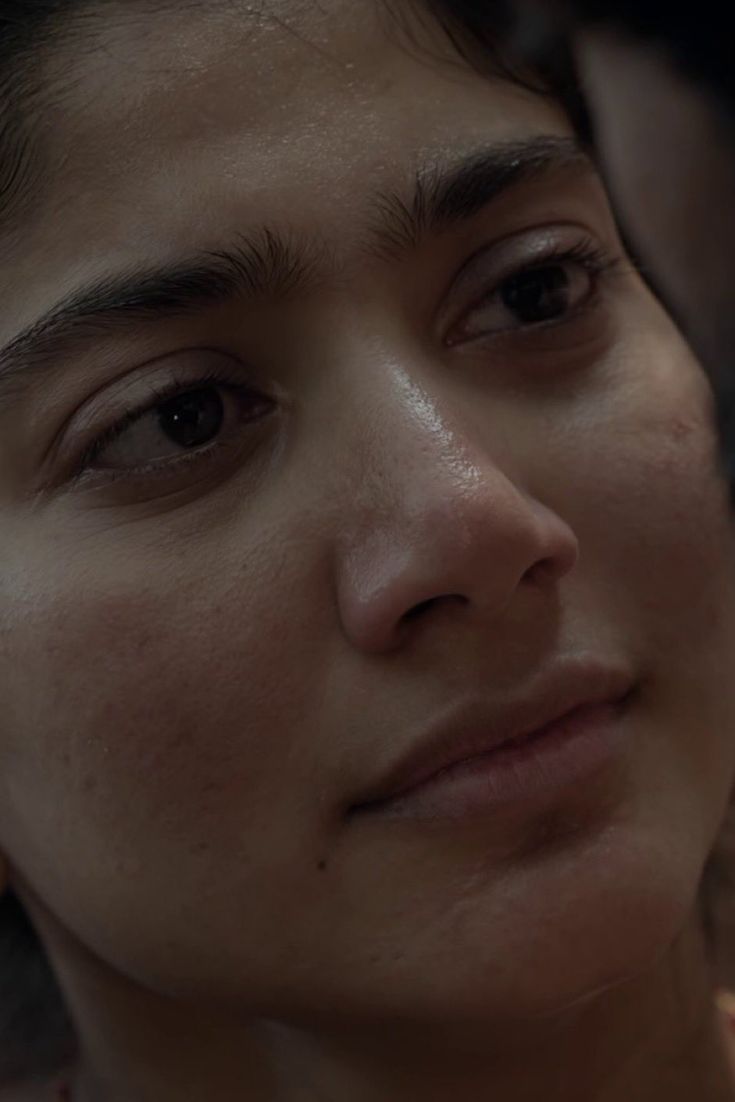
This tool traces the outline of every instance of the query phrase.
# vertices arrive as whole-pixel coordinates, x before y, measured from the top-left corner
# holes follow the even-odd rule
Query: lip
[[[422,817],[462,814],[477,808],[511,802],[572,779],[608,759],[618,721],[637,684],[630,671],[601,661],[561,661],[520,690],[495,702],[476,702],[451,710],[417,737],[414,741],[352,805],[351,813],[374,812]]]

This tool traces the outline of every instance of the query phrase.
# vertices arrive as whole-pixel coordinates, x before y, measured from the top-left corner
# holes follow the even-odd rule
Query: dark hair
[[[21,214],[36,200],[44,179],[41,136],[44,130],[47,104],[66,94],[68,68],[58,64],[50,65],[49,61],[59,62],[61,45],[72,44],[71,57],[77,56],[87,48],[94,49],[94,35],[105,9],[104,0],[0,0],[0,228],[11,233]],[[170,8],[179,15],[186,10],[203,5],[208,0],[157,0],[157,9]],[[134,4],[128,4],[128,9],[134,13]],[[124,4],[120,4],[120,11],[126,11]]]
[[[592,127],[581,89],[570,45],[566,37],[557,34],[550,48],[529,54],[514,48],[513,42],[517,19],[513,0],[413,0],[411,12],[422,6],[441,27],[459,55],[478,72],[494,76],[501,75],[542,95],[553,96],[565,110],[581,142],[591,148],[592,142]]]
[[[708,85],[720,96],[735,100],[735,67],[733,63],[733,33],[735,29],[735,9],[720,0],[698,0],[695,10],[691,4],[673,3],[669,0],[567,0],[566,8],[575,20],[584,24],[608,25],[632,35],[664,46],[680,67],[699,81]]]
[[[83,10],[85,0],[14,0],[0,0],[0,209],[2,222],[9,223],[18,214],[32,191],[37,167],[31,140],[33,117],[39,107],[42,87],[40,72],[46,52],[60,37],[72,10]]]
[[[735,107],[735,66],[733,62],[733,36],[735,32],[735,8],[718,0],[700,0],[694,11],[692,5],[664,0],[514,0],[508,0],[502,6],[503,34],[531,46],[534,62],[543,64],[566,51],[569,29],[577,26],[609,28],[664,49],[679,69],[714,94],[715,103],[731,118]],[[496,26],[493,0],[428,0],[430,6],[460,40],[471,43],[472,54],[481,53],[490,25]]]
[[[24,1079],[51,1074],[69,1061],[75,1053],[76,1043],[73,1027],[57,984],[39,940],[15,894],[8,890],[0,899],[0,975],[2,982],[0,993],[0,1086]]]

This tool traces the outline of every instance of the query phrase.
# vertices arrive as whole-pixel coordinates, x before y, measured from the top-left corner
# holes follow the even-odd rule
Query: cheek
[[[606,519],[594,529],[601,556],[609,563],[618,560],[618,581],[628,588],[635,582],[635,594],[641,611],[660,617],[662,626],[684,614],[688,619],[706,610],[707,598],[723,597],[730,587],[734,559],[733,532],[727,487],[719,465],[715,436],[708,417],[709,406],[661,402],[660,408],[646,417],[643,413],[631,423],[628,435],[620,440],[624,447],[606,460],[601,489],[600,517]],[[623,560],[626,568],[619,573]]]
[[[72,580],[46,565],[44,585],[6,639],[3,662],[3,694],[9,698],[7,735],[3,740],[5,797],[0,815],[2,842],[24,875],[65,913],[74,892],[85,893],[68,869],[107,869],[124,879],[153,877],[169,890],[175,878],[188,894],[236,869],[291,856],[297,798],[292,785],[313,769],[301,732],[304,716],[313,711],[311,662],[324,661],[303,639],[315,616],[303,604],[303,594],[313,591],[303,574],[274,563],[273,556],[242,553],[230,559],[217,539],[172,567],[170,560],[130,554],[125,572],[106,573],[99,564],[109,561],[99,546]],[[98,883],[102,896],[111,885]]]
[[[591,395],[582,415],[558,435],[565,454],[555,465],[562,475],[555,484],[559,509],[579,533],[581,549],[580,573],[592,577],[604,588],[614,586],[620,596],[633,590],[638,607],[661,612],[663,619],[692,602],[699,588],[710,593],[732,577],[734,543],[728,490],[718,454],[711,393],[704,375],[657,305],[647,294],[639,296],[641,304],[626,315],[626,338],[619,342],[598,393]]]
[[[653,354],[636,358],[645,374],[645,385],[622,387],[606,410],[603,402],[581,453],[580,469],[570,493],[581,549],[577,579],[569,579],[570,601],[584,626],[594,625],[595,638],[614,644],[638,667],[643,683],[640,707],[649,720],[647,739],[641,742],[640,805],[654,816],[665,806],[667,816],[688,823],[690,841],[700,857],[711,843],[730,787],[735,754],[735,699],[732,676],[732,656],[735,652],[735,537],[728,488],[719,463],[710,392],[700,371],[680,352],[659,368]],[[651,792],[650,777],[657,777],[656,795]]]

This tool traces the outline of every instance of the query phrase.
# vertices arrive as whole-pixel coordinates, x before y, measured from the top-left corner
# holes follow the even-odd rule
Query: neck
[[[100,988],[89,972],[84,978],[59,969],[80,1031],[82,1056],[74,1078],[73,1102],[193,1102],[205,1097],[212,1102],[342,1102],[347,1097],[353,1102],[474,1102],[499,1097],[508,1102],[632,1102],[734,1102],[735,1090],[723,1033],[714,1004],[712,980],[698,929],[693,925],[647,975],[589,999],[548,1019],[509,1026],[492,1021],[422,1028],[305,1030],[271,1022],[244,1022],[129,989],[126,982]]]

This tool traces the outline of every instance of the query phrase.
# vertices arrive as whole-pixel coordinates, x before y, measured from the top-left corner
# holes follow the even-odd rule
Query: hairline
[[[12,242],[38,207],[43,195],[47,159],[44,153],[44,108],[51,102],[62,102],[73,89],[76,60],[85,53],[94,51],[102,22],[117,18],[140,18],[141,12],[132,12],[126,0],[52,0],[38,4],[41,14],[28,16],[25,24],[15,22],[9,31],[2,14],[3,4],[0,0],[0,40],[5,33],[6,41],[0,44],[0,241]],[[144,14],[171,13],[203,7],[207,0],[146,0]],[[221,4],[235,4],[239,0],[216,0]]]

